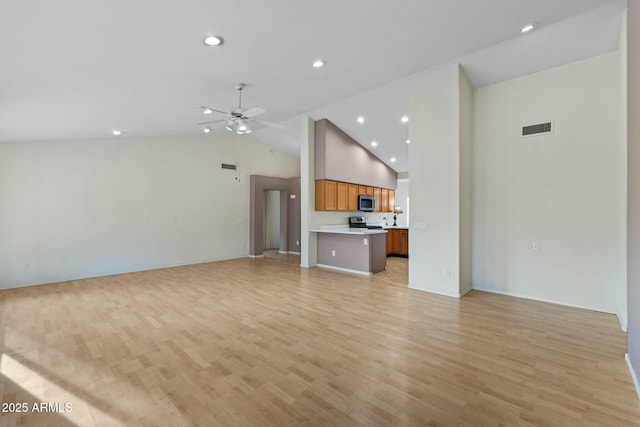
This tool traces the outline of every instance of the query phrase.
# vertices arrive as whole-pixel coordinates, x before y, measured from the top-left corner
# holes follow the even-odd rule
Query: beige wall
[[[256,174],[290,177],[298,176],[300,166],[297,160],[274,151],[250,138],[228,134],[200,136],[53,142],[0,143],[0,288],[6,288],[245,256],[249,253],[249,175]],[[238,171],[221,170],[221,162],[238,164]]]
[[[397,184],[397,172],[391,168],[368,150],[327,119],[322,119],[315,122],[315,141],[314,146],[315,154],[314,173],[315,179],[326,179],[377,187],[395,189]]]
[[[615,294],[624,279],[624,208],[625,188],[620,185],[620,171],[625,167],[625,153],[620,140],[621,117],[619,57],[615,52],[476,90],[474,99],[473,288],[616,313]],[[524,138],[519,137],[521,126],[543,122],[552,119],[555,124],[554,134]],[[539,242],[539,250],[533,250],[532,242]]]

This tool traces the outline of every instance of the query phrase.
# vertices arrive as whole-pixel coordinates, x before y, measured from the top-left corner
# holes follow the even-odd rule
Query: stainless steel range
[[[368,225],[366,224],[366,220],[364,216],[352,216],[350,217],[349,218],[349,226],[352,228],[356,228],[377,229],[381,229],[384,227],[377,225]]]

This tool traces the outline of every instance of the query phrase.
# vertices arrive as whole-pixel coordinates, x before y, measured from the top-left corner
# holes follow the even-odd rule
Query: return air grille
[[[545,134],[552,133],[552,122],[543,123],[532,125],[522,127],[522,136],[530,136],[540,134]]]
[[[236,170],[236,165],[230,164],[228,164],[222,163],[221,167],[223,168],[221,169]]]

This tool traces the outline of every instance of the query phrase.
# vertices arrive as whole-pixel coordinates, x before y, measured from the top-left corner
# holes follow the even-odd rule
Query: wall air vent
[[[228,164],[222,163],[221,167],[222,169],[235,170],[237,169],[236,165],[230,164]]]
[[[522,127],[522,131],[521,136],[524,137],[537,135],[544,134],[548,134],[553,133],[553,121],[531,125],[525,126]]]

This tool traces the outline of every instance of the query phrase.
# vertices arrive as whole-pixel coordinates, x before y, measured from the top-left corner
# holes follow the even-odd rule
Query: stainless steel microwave
[[[376,202],[374,196],[366,195],[359,195],[358,198],[358,209],[359,211],[368,212],[372,212],[374,211],[376,206],[375,207]]]

